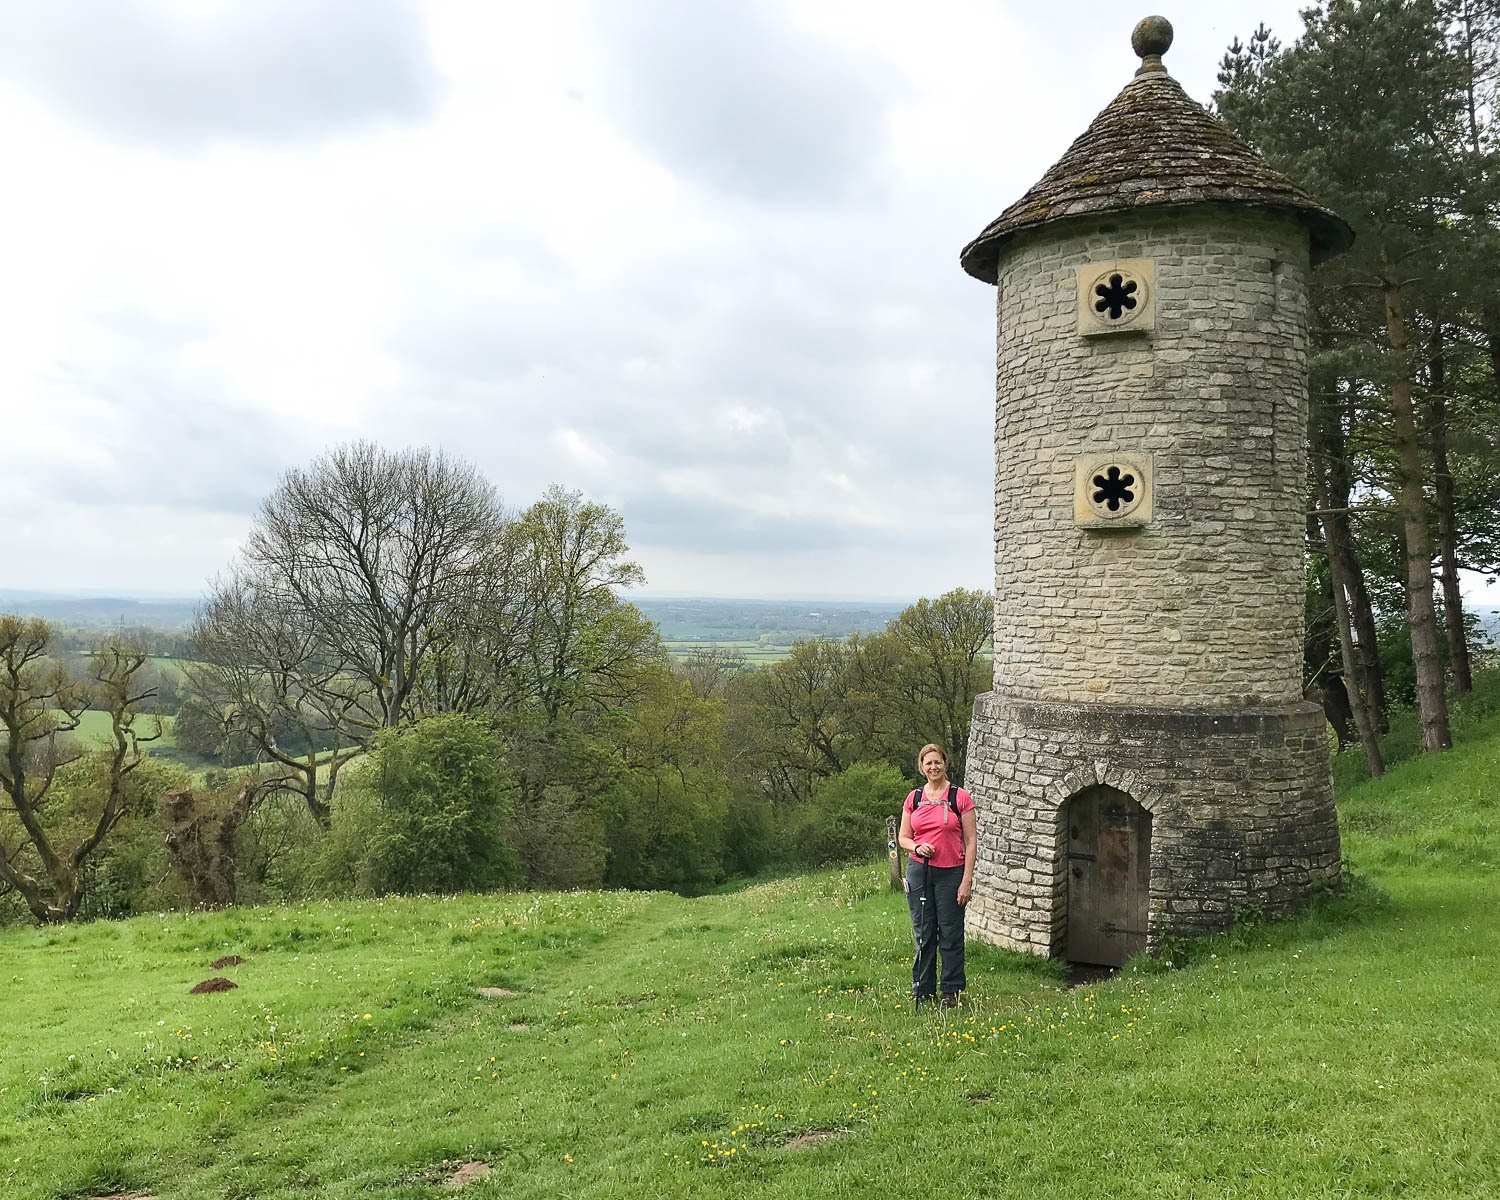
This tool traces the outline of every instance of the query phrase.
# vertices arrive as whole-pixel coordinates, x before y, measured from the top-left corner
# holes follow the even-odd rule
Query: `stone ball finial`
[[[1173,27],[1165,17],[1154,15],[1142,19],[1135,27],[1131,36],[1132,48],[1143,61],[1139,72],[1165,70],[1160,58],[1171,46],[1173,38]]]

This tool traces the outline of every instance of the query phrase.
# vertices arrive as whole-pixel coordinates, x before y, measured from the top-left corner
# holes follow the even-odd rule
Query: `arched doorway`
[[[1151,814],[1129,795],[1106,785],[1096,785],[1073,796],[1064,807],[1063,816],[1067,838],[1068,903],[1065,957],[1070,961],[1119,967],[1131,956],[1147,948]]]

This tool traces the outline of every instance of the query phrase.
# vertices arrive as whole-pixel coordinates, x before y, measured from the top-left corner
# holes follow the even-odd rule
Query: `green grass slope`
[[[163,1197],[436,1197],[460,1162],[489,1164],[464,1197],[868,1197],[874,1195],[1161,1198],[1473,1197],[1500,1191],[1500,921],[1499,723],[1489,722],[1452,754],[1411,761],[1344,797],[1345,849],[1357,875],[1344,896],[1291,923],[1243,930],[1175,952],[1173,970],[1157,965],[1094,987],[1064,991],[1051,964],[973,947],[965,1009],[912,1015],[908,1001],[909,934],[902,899],[882,889],[883,867],[814,875],[696,900],[631,893],[395,900],[155,917],[63,929],[0,931],[0,1195],[21,1200],[140,1191]],[[191,985],[219,974],[238,989],[191,997]],[[243,955],[242,966],[210,968],[223,954]]]

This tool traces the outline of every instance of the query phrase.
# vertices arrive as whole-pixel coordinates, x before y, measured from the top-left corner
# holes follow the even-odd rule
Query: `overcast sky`
[[[994,292],[960,272],[957,251],[1048,167],[1134,73],[1129,30],[1145,12],[1105,2],[672,0],[410,3],[399,0],[15,0],[0,9],[0,134],[8,176],[0,232],[0,401],[6,445],[0,479],[0,587],[194,594],[231,559],[257,504],[284,471],[349,438],[438,447],[475,461],[517,507],[555,481],[620,509],[652,593],[904,598],[990,583]],[[1291,40],[1298,0],[1183,5],[1168,66],[1194,97],[1207,101],[1223,47],[1263,19]]]

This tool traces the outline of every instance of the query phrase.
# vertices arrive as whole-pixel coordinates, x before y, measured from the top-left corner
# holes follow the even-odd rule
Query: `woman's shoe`
[[[955,1008],[960,1006],[960,993],[954,992],[946,992],[942,993],[940,1002],[942,1007],[947,1008]]]

